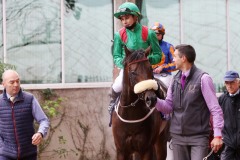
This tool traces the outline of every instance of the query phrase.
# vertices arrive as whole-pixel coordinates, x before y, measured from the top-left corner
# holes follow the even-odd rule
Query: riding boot
[[[111,88],[110,99],[110,103],[108,107],[109,114],[111,115],[112,112],[116,103],[117,98],[120,96],[121,92],[118,93],[116,92],[112,89]]]

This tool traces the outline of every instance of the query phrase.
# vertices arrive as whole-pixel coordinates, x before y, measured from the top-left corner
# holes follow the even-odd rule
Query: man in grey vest
[[[170,131],[172,138],[172,143],[174,160],[202,160],[208,153],[209,148],[210,123],[210,115],[212,116],[213,120],[214,139],[210,142],[210,146],[216,153],[223,145],[221,132],[224,124],[222,108],[219,105],[216,95],[212,79],[209,75],[196,67],[194,63],[196,56],[194,48],[190,45],[183,44],[176,46],[174,54],[174,59],[176,67],[179,71],[173,78],[168,89],[166,100],[157,99],[156,109],[164,113],[172,113]]]

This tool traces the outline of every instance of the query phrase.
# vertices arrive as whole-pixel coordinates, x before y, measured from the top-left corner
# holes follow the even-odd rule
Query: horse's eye
[[[137,74],[135,71],[131,71],[131,75],[136,76]]]
[[[137,73],[134,71],[129,71],[129,76],[132,80],[133,79],[136,77]]]

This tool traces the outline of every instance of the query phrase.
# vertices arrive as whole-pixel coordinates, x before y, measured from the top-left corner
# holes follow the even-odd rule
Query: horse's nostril
[[[149,101],[150,100],[149,97],[146,97],[145,101]]]
[[[147,98],[146,96],[145,102],[148,108],[149,107],[153,107],[153,105],[155,105],[157,101],[157,97],[155,96],[148,96]]]
[[[145,102],[148,108],[149,107],[151,106],[151,100],[147,99]]]

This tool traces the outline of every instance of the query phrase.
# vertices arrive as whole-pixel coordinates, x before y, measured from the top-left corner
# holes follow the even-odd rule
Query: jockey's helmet
[[[163,35],[165,34],[165,29],[163,25],[158,22],[155,22],[153,26],[150,28],[156,32],[154,33],[159,33]]]
[[[116,18],[120,18],[122,15],[126,15],[129,14],[134,15],[140,17],[141,15],[139,8],[133,3],[131,2],[127,2],[123,3],[123,4],[119,6],[118,10],[114,13],[114,15]]]

